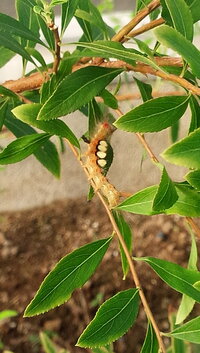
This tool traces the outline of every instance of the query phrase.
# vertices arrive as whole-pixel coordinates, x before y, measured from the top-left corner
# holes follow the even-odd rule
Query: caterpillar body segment
[[[113,154],[112,149],[110,145],[107,140],[111,135],[114,130],[110,124],[105,122],[100,124],[96,133],[89,143],[87,152],[86,153],[86,158],[85,165],[89,173],[90,177],[93,181],[95,185],[96,190],[99,190],[102,194],[107,200],[110,207],[111,208],[115,207],[119,201],[119,193],[112,184],[111,185],[105,175],[107,172],[112,162]]]

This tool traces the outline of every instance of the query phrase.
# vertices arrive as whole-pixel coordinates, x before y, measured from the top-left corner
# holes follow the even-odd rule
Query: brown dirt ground
[[[106,214],[97,200],[87,203],[84,198],[78,200],[58,201],[44,207],[21,212],[3,213],[0,217],[0,249],[1,253],[0,262],[1,273],[0,280],[0,310],[11,309],[17,310],[19,315],[0,324],[0,337],[4,344],[4,349],[8,349],[16,353],[39,353],[43,351],[38,341],[38,333],[45,330],[52,334],[55,342],[74,353],[88,351],[74,346],[79,335],[97,310],[97,306],[92,308],[91,303],[100,293],[103,301],[121,290],[129,288],[133,285],[130,276],[123,282],[117,242],[113,241],[101,264],[91,279],[84,285],[83,290],[76,290],[69,302],[45,314],[32,318],[23,319],[23,311],[34,295],[44,277],[54,266],[60,258],[80,246],[98,238],[110,236],[112,230]],[[155,256],[186,266],[190,249],[190,236],[181,217],[171,217],[162,215],[150,217],[131,215],[128,219],[133,227],[134,238],[133,244],[135,256]],[[176,309],[181,296],[164,284],[150,268],[140,261],[136,267],[149,303],[161,330],[168,331],[167,313],[170,305]],[[146,321],[144,313],[141,308],[136,324],[126,335],[114,344],[115,353],[134,353],[138,352],[145,335]]]

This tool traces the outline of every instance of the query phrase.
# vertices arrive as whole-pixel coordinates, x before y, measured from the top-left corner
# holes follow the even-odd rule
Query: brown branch
[[[147,301],[141,286],[133,261],[125,242],[117,225],[113,216],[112,212],[100,192],[97,189],[96,193],[103,205],[105,209],[113,227],[113,229],[123,249],[129,264],[131,274],[136,287],[139,289],[139,293],[145,312],[153,327],[158,340],[160,349],[162,353],[166,353],[165,347],[163,342],[162,339],[161,334],[153,315]],[[89,180],[94,189],[96,189],[94,182],[91,180],[90,175],[86,167],[83,162],[80,158],[79,154],[73,145],[67,140],[69,146],[78,161],[83,169]]]
[[[145,7],[145,8],[138,12],[138,14],[126,25],[116,34],[113,36],[112,41],[114,41],[119,42],[123,40],[125,36],[126,36],[131,32],[133,28],[155,9],[160,6],[160,0],[154,0],[149,4]]]
[[[166,22],[165,21],[163,18],[159,18],[159,19],[154,20],[128,33],[128,35],[124,37],[121,41],[123,43],[132,38],[136,36],[146,32]]]
[[[120,60],[116,61],[112,61],[106,62],[100,64],[101,67],[120,68],[130,71],[139,72],[145,74],[149,74],[160,77],[164,79],[178,84],[190,91],[194,94],[200,95],[200,89],[189,82],[183,78],[172,74],[165,73],[159,70],[156,70],[149,66],[144,64],[136,64],[134,67]],[[50,78],[50,74],[52,73],[52,68],[46,72],[42,74],[38,72],[26,77],[23,77],[17,80],[10,80],[3,83],[2,85],[7,88],[14,92],[19,93],[27,90],[31,90],[40,88],[42,84]],[[153,58],[159,66],[168,66],[183,67],[182,58],[164,57],[160,58]],[[83,65],[79,64],[73,66],[73,72],[84,67],[91,66],[95,65],[91,63],[87,63]]]

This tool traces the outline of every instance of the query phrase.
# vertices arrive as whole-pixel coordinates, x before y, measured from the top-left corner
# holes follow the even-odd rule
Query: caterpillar
[[[98,125],[96,134],[94,136],[91,140],[88,146],[88,150],[86,152],[86,158],[85,165],[87,169],[89,174],[95,185],[96,190],[99,190],[102,194],[107,200],[110,208],[114,207],[118,204],[119,198],[119,193],[112,184],[111,185],[105,175],[105,171],[107,166],[108,160],[106,159],[109,148],[108,138],[109,138],[114,130],[108,122],[105,122]]]

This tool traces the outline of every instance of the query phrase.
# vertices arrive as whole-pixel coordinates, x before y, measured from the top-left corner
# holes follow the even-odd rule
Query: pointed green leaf
[[[38,62],[42,67],[42,68],[47,70],[47,66],[45,61],[39,51],[34,48],[27,47],[25,48],[28,53],[38,61]]]
[[[183,294],[181,302],[179,307],[178,310],[176,318],[176,325],[177,325],[184,321],[193,309],[195,302],[195,300],[191,298],[184,294]],[[198,256],[196,243],[194,235],[191,232],[191,241],[192,239],[190,255],[188,265],[188,269],[193,270],[198,270],[197,268],[197,264]]]
[[[35,157],[39,160],[41,164],[51,172],[55,177],[59,178],[60,176],[61,166],[58,152],[56,147],[55,144],[50,141],[46,141],[44,145],[43,145],[38,149],[34,152]]]
[[[47,276],[44,280],[35,296],[24,312],[25,317],[33,316],[42,313],[62,304],[69,299],[74,290],[81,287],[91,276],[101,261],[107,249],[112,238],[99,240],[81,247],[62,258],[51,272]]]
[[[169,177],[167,173],[165,168],[163,166],[163,170],[161,180],[155,197],[153,203],[153,210],[156,211],[161,211],[169,208],[177,201],[178,197],[175,187],[173,183]]]
[[[199,156],[200,150],[200,146],[199,142],[200,138],[200,128],[198,128],[188,136],[179,141],[171,146],[162,153],[162,157],[168,161],[169,162],[179,165],[184,166],[189,168],[200,169],[200,160]]]
[[[139,298],[138,289],[130,289],[117,293],[116,295],[104,302],[97,312],[94,319],[90,323],[80,337],[77,343],[77,346],[82,347],[100,347],[108,344],[116,340],[127,332],[128,330],[133,324],[137,316],[139,304]]]
[[[156,335],[152,326],[151,323],[148,323],[148,327],[144,343],[143,344],[142,348],[140,352],[141,353],[158,353],[158,347],[159,349],[158,342],[156,336]]]
[[[80,44],[80,46],[89,49],[88,53],[83,53],[86,55],[99,57],[114,58],[125,61],[126,62],[132,65],[135,65],[135,61],[139,61],[151,66],[152,67],[158,70],[162,69],[152,60],[148,58],[139,52],[133,49],[128,49],[126,48],[120,43],[109,41],[104,41],[101,40],[92,42],[88,42],[74,43],[76,44]]]
[[[40,121],[36,120],[38,113],[41,109],[42,105],[38,103],[34,104],[27,104],[21,105],[13,109],[12,112],[17,118],[26,123],[33,125],[33,126],[49,133],[52,135],[56,135],[67,139],[74,145],[80,149],[80,145],[78,140],[76,137],[66,124],[62,121],[58,119],[53,121],[45,122],[47,121]]]
[[[69,0],[64,4],[62,6],[62,25],[61,23],[62,33],[60,34],[64,35],[63,34],[70,22],[74,15],[78,5],[79,1],[80,0]]]
[[[149,215],[157,214],[158,213],[154,212],[152,208],[154,199],[158,189],[158,185],[154,185],[141,190],[132,196],[131,196],[125,200],[115,208],[124,211],[138,214]]]
[[[169,335],[178,339],[195,343],[200,344],[200,316],[186,323],[180,327],[177,328],[169,334]]]
[[[193,132],[196,129],[200,127],[200,107],[199,103],[195,97],[191,95],[190,100],[191,118],[190,128],[189,129],[189,133]]]
[[[100,97],[102,97],[105,105],[107,105],[107,106],[112,108],[113,109],[118,109],[118,102],[114,95],[107,90],[105,89],[100,93]]]
[[[183,185],[176,183],[176,190],[178,195],[178,199],[173,206],[168,209],[164,210],[166,214],[178,214],[183,216],[194,217],[199,217],[200,215],[200,195],[196,190],[192,190],[188,185]]]
[[[191,41],[192,41],[193,37],[193,20],[191,12],[189,8],[189,7],[184,0],[176,0],[174,3],[174,0],[165,0],[165,3],[170,14],[174,28],[179,32],[186,38]]]
[[[19,99],[19,97],[12,91],[5,87],[1,85],[0,86],[0,95],[2,95],[7,97],[16,98],[14,99]]]
[[[88,103],[88,108],[89,126],[88,131],[89,129],[89,137],[93,136],[93,135],[98,123],[103,119],[103,114],[98,104],[94,98]]]
[[[137,261],[144,261],[157,273],[159,277],[171,287],[177,291],[181,293],[185,294],[194,299],[195,301],[200,302],[200,291],[194,288],[194,283],[200,280],[200,272],[183,268],[177,264],[164,260],[156,258],[150,257],[144,257],[142,258],[136,258]]]
[[[25,59],[26,59],[34,64],[34,62],[30,55],[28,53],[22,46],[19,42],[7,33],[5,32],[0,31],[0,42],[2,46],[20,55]]]
[[[200,170],[194,170],[196,171],[192,171],[188,173],[185,177],[185,178],[190,184],[191,185],[196,189],[200,191]]]
[[[24,159],[33,153],[36,149],[42,145],[50,138],[49,134],[44,133],[42,134],[37,134],[29,135],[22,137],[19,138],[9,144],[0,154],[0,164],[9,164],[18,162]]]
[[[12,59],[15,54],[16,53],[14,53],[10,50],[0,45],[0,68],[2,68],[8,61]]]
[[[54,175],[59,178],[60,172],[60,162],[59,158],[58,153],[54,144],[49,140],[46,141],[46,142],[35,151],[33,153],[37,160]],[[19,120],[14,118],[11,112],[7,111],[6,114],[5,126],[17,137],[25,136],[26,135],[37,134],[35,130],[30,126]]]
[[[152,94],[152,89],[151,85],[143,82],[139,80],[134,77],[134,81],[135,80],[141,94],[141,95],[143,102],[145,102],[149,100],[153,99]]]
[[[177,121],[176,123],[172,125],[170,131],[171,139],[172,143],[175,143],[178,139],[180,127],[180,121]]]
[[[101,91],[118,75],[122,72],[122,70],[116,69],[111,69],[91,66],[79,70],[67,76],[58,86],[51,97],[47,101],[43,106],[40,111],[38,117],[39,120],[50,120],[70,113],[81,107],[87,103],[96,95]]]
[[[132,250],[132,233],[129,225],[125,220],[122,214],[118,212],[114,212],[113,210],[113,214],[116,222],[121,234],[122,235],[125,242],[128,250],[130,254]],[[126,256],[122,247],[120,243],[120,252],[122,264],[123,275],[124,275],[123,279],[125,279],[127,275],[129,270],[129,265]]]
[[[180,119],[184,113],[187,107],[188,103],[188,97],[180,96],[169,96],[165,97],[160,97],[155,99],[149,100],[120,117],[114,124],[118,128],[126,131],[135,132],[151,132],[160,131],[170,126]]]
[[[192,14],[193,19],[194,23],[198,21],[199,19],[200,21],[200,12],[199,1],[197,0],[185,0],[189,7]]]
[[[20,22],[13,18],[5,14],[1,13],[0,14],[0,31],[2,35],[2,32],[6,33],[5,36],[6,38],[8,33],[9,34],[25,38],[40,44],[44,46],[44,43],[40,40],[38,36],[37,36],[30,30],[26,27]]]
[[[8,106],[8,101],[7,100],[3,101],[0,105],[0,132],[3,126],[6,114],[6,113]]]
[[[184,59],[190,66],[194,75],[196,75],[199,79],[200,77],[200,68],[199,64],[200,60],[200,51],[188,40],[181,34],[174,29],[166,25],[163,25],[158,28],[154,30],[156,36],[159,42],[164,45],[168,48],[170,48],[181,55]]]

